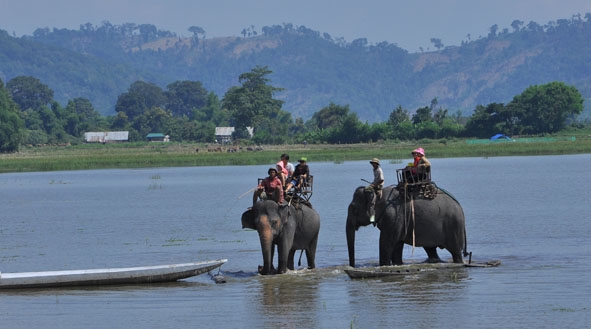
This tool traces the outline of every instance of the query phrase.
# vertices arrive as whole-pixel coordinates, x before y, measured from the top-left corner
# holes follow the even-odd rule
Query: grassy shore
[[[424,140],[413,142],[387,142],[367,144],[311,145],[275,145],[263,146],[263,151],[247,151],[245,147],[234,152],[228,152],[227,147],[220,152],[213,152],[216,146],[200,144],[176,143],[153,143],[87,144],[72,146],[23,147],[18,153],[0,155],[0,173],[13,172],[24,172],[126,168],[229,165],[248,165],[273,164],[278,160],[281,153],[289,153],[293,163],[298,157],[306,156],[309,162],[339,162],[370,159],[374,157],[395,163],[410,161],[410,151],[419,146],[424,147],[429,158],[469,157],[487,157],[525,155],[551,155],[591,153],[591,134],[587,131],[543,139],[518,139],[514,142],[471,143],[464,139],[442,140]]]

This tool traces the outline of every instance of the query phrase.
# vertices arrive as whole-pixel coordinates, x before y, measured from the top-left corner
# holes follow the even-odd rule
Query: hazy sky
[[[254,26],[258,33],[262,27],[291,22],[295,26],[303,25],[313,30],[329,34],[334,38],[343,37],[348,43],[358,38],[366,38],[371,43],[386,41],[397,45],[411,52],[417,52],[421,46],[425,49],[433,48],[429,38],[439,38],[445,46],[458,45],[470,34],[472,39],[487,35],[492,25],[497,24],[500,30],[510,27],[511,22],[516,19],[529,23],[534,21],[541,25],[564,18],[569,19],[575,14],[591,13],[591,0],[385,0],[234,0],[4,0],[0,0],[0,28],[12,35],[31,35],[36,28],[59,28],[78,29],[81,24],[89,23],[99,26],[104,20],[116,25],[125,23],[154,24],[157,28],[174,32],[182,36],[189,36],[188,26],[201,26],[206,32],[206,37],[239,36],[242,29]]]

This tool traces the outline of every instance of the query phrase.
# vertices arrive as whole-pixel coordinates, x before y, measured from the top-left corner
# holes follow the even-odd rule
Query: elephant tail
[[[467,249],[468,248],[467,245],[467,236],[465,226],[464,229],[464,241],[463,256],[466,257],[470,254],[469,253]]]

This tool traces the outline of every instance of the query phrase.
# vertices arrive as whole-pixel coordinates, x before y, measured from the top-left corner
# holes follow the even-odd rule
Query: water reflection
[[[315,316],[310,316],[316,312],[318,300],[318,292],[319,280],[312,275],[300,274],[290,274],[271,276],[261,276],[257,278],[257,287],[260,291],[259,297],[255,300],[256,312],[264,317],[263,321],[264,327],[275,328],[314,328],[318,327]]]
[[[462,298],[469,274],[466,268],[456,268],[452,269],[441,269],[422,272],[418,274],[398,275],[373,279],[354,280],[346,287],[353,309],[372,309],[371,316],[361,313],[356,320],[357,326],[362,327],[377,322],[384,326],[388,326],[411,321],[416,324],[418,321],[428,327],[439,321],[444,317],[438,309],[447,307],[448,303],[453,303]]]

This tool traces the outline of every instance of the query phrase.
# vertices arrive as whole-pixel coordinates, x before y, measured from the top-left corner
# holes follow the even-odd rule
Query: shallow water
[[[345,234],[346,211],[355,188],[373,176],[368,162],[309,163],[316,182],[312,201],[322,220],[315,271],[301,269],[281,276],[258,276],[255,271],[262,260],[257,232],[241,229],[240,217],[253,200],[250,191],[269,166],[168,168],[0,174],[0,189],[0,271],[12,272],[153,265],[228,258],[220,270],[228,282],[216,285],[207,274],[176,283],[114,287],[0,291],[0,318],[3,328],[30,328],[36,326],[59,328],[117,328],[230,327],[341,328],[345,327],[472,328],[508,327],[513,328],[578,328],[591,321],[591,283],[586,279],[591,268],[591,229],[589,196],[591,155],[561,156],[433,159],[433,179],[461,202],[467,217],[468,248],[476,260],[501,259],[502,265],[495,268],[465,268],[381,279],[351,280],[343,271],[348,265]],[[377,264],[379,231],[371,226],[358,230],[356,255],[358,266]],[[405,247],[405,262],[420,262],[426,257],[421,248]],[[382,160],[387,184],[395,184],[395,169],[403,165]],[[440,256],[449,260],[449,254],[441,249]]]

